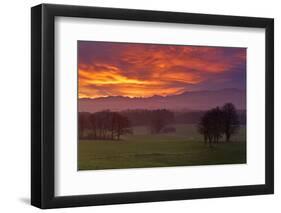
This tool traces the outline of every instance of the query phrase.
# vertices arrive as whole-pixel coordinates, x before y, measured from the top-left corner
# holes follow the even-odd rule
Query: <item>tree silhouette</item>
[[[91,129],[93,133],[93,137],[96,138],[97,136],[97,120],[95,115],[94,114],[90,114],[89,117],[90,129]]]
[[[209,143],[210,147],[214,143],[218,143],[220,139],[224,134],[227,142],[228,142],[233,134],[236,133],[239,128],[239,117],[237,111],[232,103],[227,103],[221,108],[217,107],[212,109],[205,112],[200,121],[198,125],[198,132],[203,135],[205,143]]]
[[[102,111],[94,113],[79,113],[79,138],[96,139],[101,139],[120,140],[121,135],[132,133],[130,122],[126,116],[124,116],[117,112],[111,112],[108,110],[104,111]]]
[[[127,134],[131,134],[132,132],[131,128],[130,127],[130,123],[127,117],[121,115],[117,113],[115,114],[116,116],[116,124],[115,122],[116,127],[113,129],[116,129],[116,136],[119,141],[121,135]]]
[[[198,132],[203,135],[204,139],[204,141],[205,145],[208,141],[211,146],[211,143],[212,139],[210,137],[210,132],[208,127],[210,126],[209,121],[210,123],[210,119],[207,117],[209,117],[208,112],[204,114],[198,126]]]
[[[212,124],[210,128],[211,128],[211,134],[215,143],[218,143],[220,138],[222,137],[223,133],[223,113],[219,107],[216,107],[210,111]]]
[[[84,113],[79,113],[78,122],[79,130],[78,128],[79,138],[83,138],[85,136],[85,132],[88,128],[89,130],[89,113],[86,113],[82,112]]]
[[[219,107],[217,107],[207,111],[203,116],[198,126],[198,132],[204,136],[204,141],[205,143],[209,143],[209,145],[211,148],[213,143],[218,143],[220,138],[222,137],[223,131],[223,114]]]
[[[227,103],[222,107],[223,117],[223,122],[224,132],[226,140],[226,142],[229,142],[231,137],[234,133],[236,133],[239,128],[240,124],[239,123],[239,117],[237,111],[235,107],[232,103]]]

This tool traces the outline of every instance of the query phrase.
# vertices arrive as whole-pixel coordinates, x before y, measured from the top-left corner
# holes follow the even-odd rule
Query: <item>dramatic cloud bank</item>
[[[171,45],[145,44],[103,42],[85,41],[78,41],[78,48],[79,89],[79,98],[92,98],[112,96],[147,97],[158,95],[164,96],[171,95],[180,94],[187,91],[204,90],[214,90],[228,88],[246,89],[246,48],[216,47],[187,46]]]

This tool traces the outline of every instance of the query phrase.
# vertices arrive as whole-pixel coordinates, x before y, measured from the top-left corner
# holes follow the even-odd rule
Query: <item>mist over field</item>
[[[119,111],[112,111],[108,109],[96,112],[79,112],[79,119],[78,165],[80,170],[118,169],[125,168],[132,168],[155,167],[208,165],[231,164],[239,164],[246,163],[246,110],[237,110],[237,117],[240,128],[234,132],[229,142],[225,142],[226,138],[223,136],[223,132],[219,132],[217,141],[208,144],[199,130],[202,119],[209,111],[207,110],[185,110],[173,111],[165,109],[129,109],[123,110]]]

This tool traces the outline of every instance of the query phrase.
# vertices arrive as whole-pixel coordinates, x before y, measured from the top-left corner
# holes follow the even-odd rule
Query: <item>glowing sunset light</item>
[[[170,95],[180,94],[187,91],[198,90],[208,90],[230,88],[245,89],[246,81],[246,48],[214,47],[184,46],[176,45],[143,44],[106,42],[84,41],[78,41],[78,54],[79,98],[94,98],[111,96],[146,97],[157,95],[165,96]]]

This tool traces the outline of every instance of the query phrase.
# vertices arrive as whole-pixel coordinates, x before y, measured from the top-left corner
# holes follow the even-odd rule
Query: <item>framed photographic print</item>
[[[170,12],[43,4],[31,8],[32,89],[31,192],[31,204],[40,208],[52,208],[144,202],[268,194],[273,194],[274,187],[274,20],[269,18],[244,17]]]

